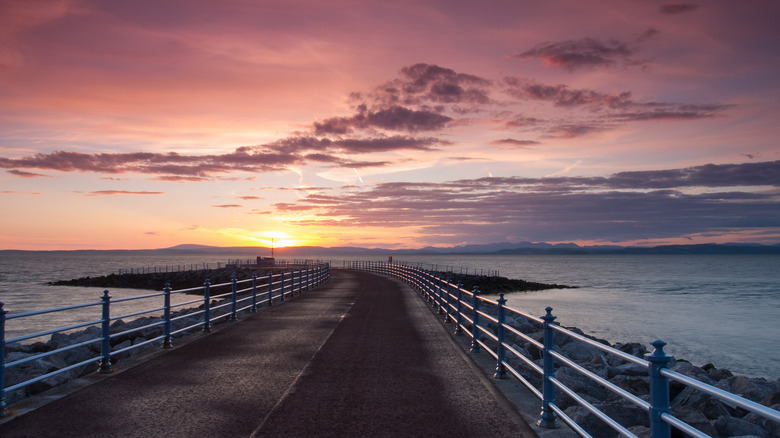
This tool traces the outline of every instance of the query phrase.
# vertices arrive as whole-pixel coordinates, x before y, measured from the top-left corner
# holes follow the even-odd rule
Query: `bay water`
[[[667,353],[700,366],[709,362],[738,374],[776,379],[780,376],[780,269],[780,255],[405,255],[393,254],[394,261],[418,264],[428,269],[475,273],[498,271],[500,276],[539,282],[564,284],[578,288],[506,294],[509,306],[533,315],[543,316],[545,307],[550,306],[559,323],[568,327],[577,327],[589,334],[613,342],[640,342],[648,345],[657,338],[668,342]],[[230,259],[247,259],[242,255],[186,254],[169,255],[116,251],[60,251],[48,252],[0,251],[0,302],[5,302],[5,310],[14,313],[99,301],[103,289],[47,285],[51,281],[108,274],[148,267],[167,267],[172,270],[206,265],[211,268],[223,265]],[[61,326],[100,319],[100,307],[96,306],[63,315],[9,320],[6,326],[6,338],[45,329],[50,325]],[[334,267],[342,267],[347,260],[387,261],[377,256],[332,256],[312,254],[294,257],[330,261]],[[110,289],[111,297],[118,298],[146,295],[152,292],[133,289]],[[177,296],[174,301],[192,300],[193,296]],[[147,310],[148,304],[138,304]]]

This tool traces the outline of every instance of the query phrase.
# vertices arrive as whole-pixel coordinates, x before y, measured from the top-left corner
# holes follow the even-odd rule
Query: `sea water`
[[[477,272],[498,271],[501,276],[539,282],[564,284],[578,288],[507,294],[508,306],[540,317],[549,305],[561,325],[580,328],[588,334],[613,342],[640,342],[648,345],[657,338],[668,342],[667,353],[699,365],[711,363],[739,374],[777,379],[780,373],[780,306],[780,255],[405,255],[393,254],[394,260],[420,264],[429,269]],[[99,301],[102,289],[46,285],[50,281],[108,274],[132,268],[208,264],[213,267],[230,259],[247,258],[200,254],[168,256],[127,252],[0,252],[0,299],[11,313],[89,302]],[[345,260],[387,261],[378,256],[326,256],[314,254],[296,257],[330,261],[334,267],[343,266]],[[132,289],[110,289],[111,297],[126,297],[150,293]],[[10,320],[7,329],[16,334],[31,331],[21,320]],[[92,308],[84,318],[99,319],[99,308]]]

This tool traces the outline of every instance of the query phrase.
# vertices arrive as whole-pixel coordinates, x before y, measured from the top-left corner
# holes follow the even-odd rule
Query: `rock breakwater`
[[[267,271],[240,267],[225,267],[221,268],[184,271],[132,274],[128,273],[92,277],[88,276],[69,280],[60,280],[47,283],[51,285],[111,288],[132,288],[154,290],[163,290],[167,282],[175,289],[184,289],[202,286],[207,279],[213,284],[229,282],[235,277],[238,281],[250,278],[254,275],[261,277],[267,275]]]
[[[521,279],[511,279],[499,276],[489,276],[444,272],[432,272],[436,276],[446,280],[453,284],[461,283],[463,289],[473,291],[474,287],[478,286],[480,290],[480,294],[493,294],[544,290],[551,289],[565,289],[578,288],[575,286],[543,283],[526,281]]]

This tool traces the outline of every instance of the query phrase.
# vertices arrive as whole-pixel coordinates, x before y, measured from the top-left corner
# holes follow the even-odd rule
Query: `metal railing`
[[[163,292],[112,300],[108,290],[104,291],[100,301],[21,313],[9,314],[0,302],[0,416],[7,416],[7,394],[68,372],[82,370],[86,367],[95,366],[98,373],[111,373],[112,358],[143,347],[173,348],[172,338],[199,330],[204,333],[210,332],[213,324],[224,320],[235,321],[240,313],[255,313],[260,306],[271,306],[319,285],[328,280],[330,273],[330,264],[322,263],[295,270],[272,273],[238,281],[235,277],[229,282],[211,285],[208,279],[202,287],[173,290],[170,284],[166,284]],[[100,308],[96,319],[6,339],[6,323],[10,321],[89,308]],[[47,336],[54,336],[84,328],[75,342],[43,352],[6,357],[6,346]],[[65,361],[68,356],[79,357],[76,361],[55,370],[42,369],[42,373],[6,386],[7,371],[44,359]],[[113,306],[143,300],[156,300],[153,308],[112,316]],[[171,305],[171,296],[202,293],[201,297]],[[142,325],[130,323],[122,324],[117,322],[131,317]],[[129,345],[127,341],[131,334],[137,334]],[[137,318],[142,315],[156,315],[146,318]]]
[[[480,296],[479,288],[468,291],[442,277],[442,273],[429,271],[399,263],[371,262],[350,262],[344,267],[398,278],[409,284],[443,316],[444,321],[455,323],[455,334],[466,334],[471,337],[471,353],[486,352],[496,360],[495,379],[515,378],[541,400],[541,413],[537,425],[544,428],[558,428],[560,419],[581,437],[592,436],[564,412],[556,403],[557,391],[561,392],[601,420],[621,436],[636,437],[634,433],[600,410],[582,396],[556,378],[556,366],[566,366],[647,413],[652,438],[670,438],[673,427],[694,438],[710,436],[674,416],[671,407],[669,383],[673,381],[704,393],[731,406],[736,406],[780,424],[780,412],[669,369],[675,358],[666,354],[663,349],[666,343],[659,340],[651,342],[655,350],[644,359],[632,355],[564,328],[557,324],[551,307],[547,307],[545,316],[536,317],[507,306],[502,292],[496,302]],[[599,350],[646,369],[650,384],[650,400],[647,401],[592,372],[556,350],[555,334],[569,337]],[[517,351],[507,340],[507,333],[519,338],[542,351],[542,367]],[[542,343],[507,323],[507,312],[515,318],[523,318],[542,327],[544,337]],[[541,378],[541,389],[529,381],[527,372]],[[510,358],[524,367],[520,370],[510,365]],[[492,312],[483,310],[483,306],[492,307]],[[489,323],[496,329],[488,328]]]

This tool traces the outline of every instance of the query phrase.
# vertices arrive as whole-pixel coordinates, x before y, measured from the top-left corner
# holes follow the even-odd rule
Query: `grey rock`
[[[579,341],[567,342],[563,347],[560,347],[560,352],[569,358],[579,362],[589,361],[597,355],[601,354],[601,350],[591,345]]]
[[[672,409],[673,415],[684,422],[709,435],[714,438],[718,438],[723,436],[706,416],[697,409],[685,406],[679,406]]]
[[[640,376],[618,375],[609,380],[610,382],[627,391],[637,396],[640,396],[649,394],[649,376]],[[617,398],[621,399],[623,398],[616,394],[610,394],[610,399]]]
[[[607,399],[608,392],[603,386],[597,385],[594,381],[574,370],[567,367],[562,367],[556,371],[556,379],[558,380],[569,388],[581,395],[586,395],[597,401],[603,401]]]
[[[721,437],[731,437],[751,435],[762,438],[767,438],[767,432],[761,427],[744,419],[725,416],[714,421],[714,426]]]
[[[624,363],[618,366],[608,367],[608,377],[611,378],[618,375],[637,376],[649,376],[648,368],[641,365],[629,362],[630,363]]]

